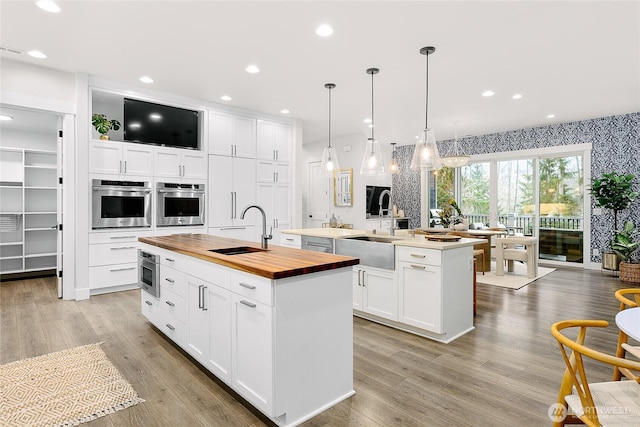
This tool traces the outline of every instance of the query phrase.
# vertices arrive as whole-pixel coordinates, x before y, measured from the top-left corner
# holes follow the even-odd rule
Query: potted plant
[[[103,140],[109,140],[107,133],[111,130],[118,131],[121,125],[120,122],[114,119],[110,120],[103,114],[92,114],[92,124],[97,132],[101,134],[100,139]]]
[[[634,241],[638,235],[634,222],[628,219],[624,224],[622,229],[616,232],[611,242],[612,249],[620,261],[619,266],[620,273],[619,276],[621,281],[632,283],[640,283],[640,263],[634,259],[634,253],[640,246],[640,241]]]
[[[613,172],[609,173],[605,173],[600,177],[592,180],[592,184],[590,190],[591,194],[595,197],[597,206],[613,210],[614,222],[614,233],[617,228],[617,217],[619,211],[628,208],[638,195],[638,193],[633,191],[631,186],[634,178],[634,174],[620,174]],[[602,268],[610,270],[618,270],[618,258],[614,252],[603,252],[602,257]]]

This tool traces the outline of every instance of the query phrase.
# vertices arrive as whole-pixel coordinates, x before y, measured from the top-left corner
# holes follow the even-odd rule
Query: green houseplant
[[[617,219],[619,211],[628,208],[638,195],[638,193],[632,190],[632,182],[635,176],[632,174],[620,174],[612,172],[610,173],[605,173],[600,177],[592,180],[590,191],[596,200],[596,205],[613,211],[614,221],[614,234],[617,229]],[[618,270],[618,266],[619,260],[616,254],[612,252],[604,252],[602,255],[602,268],[610,270]]]
[[[109,136],[106,134],[111,130],[115,131],[119,130],[121,125],[119,121],[114,119],[110,120],[103,114],[92,114],[92,124],[97,132],[101,134],[100,139],[103,140],[108,140]]]
[[[634,283],[640,283],[640,264],[634,258],[634,253],[640,246],[640,241],[637,241],[638,233],[635,225],[633,221],[627,220],[624,224],[622,229],[616,232],[611,242],[612,248],[620,261],[619,265],[620,273],[620,280],[625,282]]]

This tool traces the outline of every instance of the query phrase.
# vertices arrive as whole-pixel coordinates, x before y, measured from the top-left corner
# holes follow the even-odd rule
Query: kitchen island
[[[282,230],[283,240],[293,246],[304,241],[304,236],[334,240],[327,246],[334,247],[336,253],[356,254],[360,248],[360,265],[354,266],[352,283],[353,295],[353,315],[444,343],[448,343],[473,330],[474,296],[474,267],[473,246],[487,242],[485,239],[465,238],[449,242],[431,241],[423,235],[413,235],[404,230],[397,231],[395,236],[376,234],[363,230],[322,228]],[[386,262],[381,262],[381,252],[387,258]],[[373,245],[371,251],[366,250],[368,245]],[[356,245],[347,242],[358,241]],[[367,257],[369,251],[372,255]]]
[[[160,256],[160,295],[156,297],[143,290],[141,294],[142,311],[149,321],[201,364],[276,424],[282,426],[295,426],[354,394],[353,385],[353,339],[351,287],[352,266],[358,263],[358,258],[317,253],[275,246],[265,250],[251,242],[199,234],[140,238],[141,249]]]

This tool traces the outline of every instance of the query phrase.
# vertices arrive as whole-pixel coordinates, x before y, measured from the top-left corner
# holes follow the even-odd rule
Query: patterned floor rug
[[[98,343],[74,348],[5,364],[0,366],[0,426],[74,426],[129,407],[144,402],[108,359]]]

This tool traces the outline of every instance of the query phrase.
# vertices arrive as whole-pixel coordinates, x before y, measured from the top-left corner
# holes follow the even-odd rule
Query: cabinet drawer
[[[281,245],[290,247],[301,248],[301,235],[297,235],[282,233],[281,238]]]
[[[273,298],[272,283],[269,279],[256,276],[233,272],[230,272],[230,290],[239,295],[250,298],[254,300],[270,306],[273,306]]]
[[[442,251],[438,250],[412,247],[397,247],[399,261],[404,261],[412,263],[425,264],[440,266],[441,262]]]
[[[173,292],[163,287],[161,291],[161,306],[164,311],[168,313],[174,318],[183,322],[186,322],[186,315],[187,307],[185,298],[184,298]]]
[[[120,243],[100,244],[89,245],[89,266],[101,266],[137,262],[137,242],[124,242]]]
[[[138,276],[137,263],[129,263],[127,264],[111,265],[105,266],[89,267],[89,288],[94,289],[138,283]]]
[[[187,294],[187,286],[185,276],[182,272],[166,266],[161,264],[160,271],[160,275],[161,295],[166,290],[170,291],[183,298],[186,298]]]

